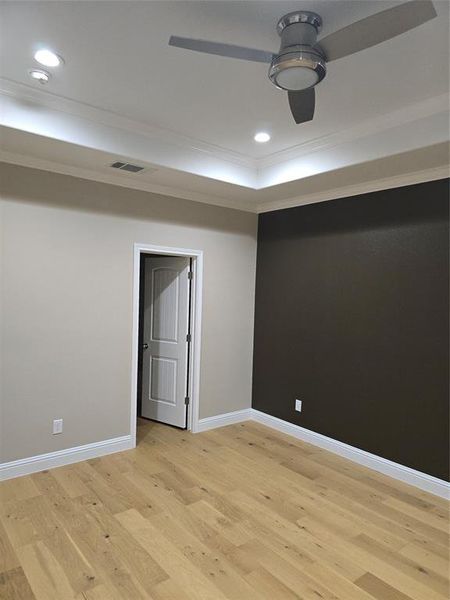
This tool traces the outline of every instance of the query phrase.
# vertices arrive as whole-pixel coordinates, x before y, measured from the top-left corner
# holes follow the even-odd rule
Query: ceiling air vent
[[[118,169],[123,171],[127,171],[133,173],[137,173],[145,169],[144,168],[144,167],[129,163],[117,161],[109,165],[113,168]]]

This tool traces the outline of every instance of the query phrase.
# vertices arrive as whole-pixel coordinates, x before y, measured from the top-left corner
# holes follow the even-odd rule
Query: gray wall
[[[133,243],[139,242],[204,250],[204,282],[200,406],[200,418],[250,407],[257,215],[82,180],[71,177],[3,164],[0,171],[2,194],[0,210],[2,252],[1,257],[1,398],[2,418],[0,463],[128,434],[130,413]],[[55,436],[51,435],[52,419],[63,417],[65,433]]]
[[[449,458],[448,343],[448,181],[438,181],[264,214],[259,217],[255,326],[253,408],[440,478],[448,478]],[[295,397],[303,399],[303,413],[294,411]]]

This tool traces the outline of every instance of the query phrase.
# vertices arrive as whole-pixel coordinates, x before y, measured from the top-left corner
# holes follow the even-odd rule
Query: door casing
[[[191,304],[191,349],[189,365],[189,393],[190,403],[188,407],[187,429],[194,433],[198,432],[199,412],[199,395],[200,373],[202,304],[203,270],[203,251],[199,250],[152,245],[141,243],[135,243],[133,255],[133,289],[132,352],[131,397],[130,430],[133,447],[136,447],[137,403],[138,357],[139,329],[139,301],[140,279],[140,260],[142,254],[153,254],[190,257],[192,261],[192,268],[193,274]]]

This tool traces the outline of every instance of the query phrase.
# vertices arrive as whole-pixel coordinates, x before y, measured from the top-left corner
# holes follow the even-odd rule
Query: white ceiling
[[[316,115],[312,122],[296,126],[288,110],[286,95],[268,82],[266,65],[194,53],[167,46],[170,34],[228,42],[275,51],[280,43],[274,27],[280,15],[298,8],[317,11],[324,18],[323,35],[399,2],[376,0],[257,1],[192,1],[97,2],[3,2],[1,6],[2,32],[0,47],[2,86],[3,125],[35,135],[33,157],[70,166],[80,147],[103,153],[105,166],[110,157],[125,157],[159,169],[154,184],[183,190],[242,200],[242,207],[275,199],[263,191],[286,182],[317,178],[320,174],[435,145],[448,140],[449,42],[449,2],[439,0],[434,2],[439,17],[418,28],[382,44],[329,64],[326,78],[316,89]],[[28,69],[34,66],[33,53],[40,45],[55,49],[66,61],[45,87],[28,79]],[[13,144],[13,134],[1,136],[4,159],[27,155],[27,145]],[[78,147],[49,156],[49,147],[38,146],[46,137]],[[272,140],[264,146],[252,141],[255,132],[262,129],[271,132]],[[205,193],[196,178],[210,180]]]

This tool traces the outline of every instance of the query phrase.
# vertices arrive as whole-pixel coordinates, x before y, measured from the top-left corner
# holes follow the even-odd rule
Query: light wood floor
[[[4,482],[0,487],[0,599],[41,600],[207,600],[291,600],[298,598],[309,600],[439,600],[448,599],[448,506],[443,500],[384,477],[331,454],[250,422],[196,435],[144,421],[140,424],[138,449]]]

